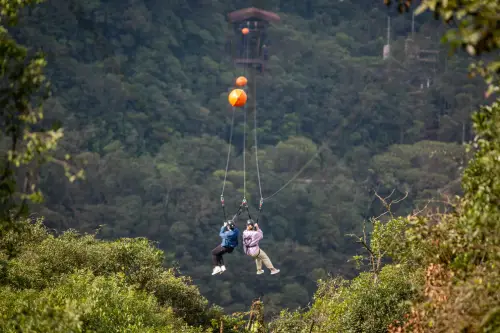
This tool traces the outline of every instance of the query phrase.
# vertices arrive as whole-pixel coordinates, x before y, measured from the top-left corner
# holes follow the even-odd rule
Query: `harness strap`
[[[251,219],[251,217],[248,206],[246,198],[243,198],[242,202],[239,207],[237,212],[233,218],[233,219],[241,214],[243,208],[246,209],[249,219]]]
[[[227,221],[227,218],[225,208],[225,203],[223,195],[222,194],[220,199],[223,212],[224,217],[224,221]]]
[[[259,248],[259,252],[254,256],[251,257],[254,258],[254,259],[258,257],[260,254],[260,250]]]
[[[261,198],[259,204],[258,214],[256,222],[257,224],[260,218],[261,213],[263,204],[263,200],[264,201],[262,197]]]
[[[241,206],[242,205],[246,209],[249,219],[251,219],[251,217],[248,206],[246,198],[243,198]]]
[[[250,214],[248,206],[246,206],[246,208],[249,219],[253,219],[252,218]]]

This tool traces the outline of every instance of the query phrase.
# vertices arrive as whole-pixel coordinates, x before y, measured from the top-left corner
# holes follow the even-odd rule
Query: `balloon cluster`
[[[244,90],[242,89],[236,88],[238,89],[233,89],[230,93],[228,97],[229,103],[234,107],[241,107],[245,105],[247,100],[247,96]],[[236,86],[240,87],[244,87],[247,83],[247,79],[243,76],[241,76],[236,79]]]
[[[233,89],[230,93],[228,97],[229,103],[234,107],[241,107],[245,105],[247,100],[247,96],[244,90],[242,89],[236,88],[238,89]],[[247,83],[247,79],[243,76],[241,76],[236,79],[236,86],[240,87],[244,87]],[[243,35],[247,35],[249,33],[249,29],[245,27],[241,31]]]

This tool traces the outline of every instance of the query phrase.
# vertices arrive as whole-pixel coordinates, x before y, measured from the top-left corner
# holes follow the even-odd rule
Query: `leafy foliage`
[[[40,220],[35,223],[21,222],[22,232],[10,231],[0,240],[0,255],[2,259],[1,290],[2,295],[0,325],[3,331],[9,332],[20,329],[37,331],[114,332],[122,331],[139,332],[202,332],[202,327],[210,328],[212,319],[223,319],[220,310],[216,307],[209,308],[206,300],[188,278],[176,275],[174,270],[165,270],[163,266],[164,254],[145,239],[122,239],[112,242],[97,240],[94,235],[82,235],[70,230],[57,237],[49,233]]]
[[[447,23],[452,22],[456,23],[457,28],[452,28],[448,30],[443,39],[451,44],[453,48],[462,47],[471,55],[479,55],[495,51],[500,48],[500,36],[497,23],[498,19],[497,15],[500,10],[500,5],[497,1],[481,0],[463,1],[451,0],[423,0],[415,11],[418,14],[430,9],[434,13],[436,17],[440,17]],[[487,95],[500,91],[498,87],[500,70],[500,63],[497,58],[487,63],[481,62],[472,64],[471,68],[476,72],[484,77],[489,86]],[[404,11],[409,10],[413,0],[397,0],[399,10]],[[383,0],[387,4],[391,4],[392,0]]]
[[[59,283],[54,287],[45,289],[38,293],[29,290],[15,292],[10,288],[2,288],[3,317],[0,326],[4,332],[12,332],[21,330],[39,332],[49,331],[54,332],[153,332],[201,332],[201,330],[189,328],[181,319],[175,317],[171,308],[161,308],[153,295],[142,291],[137,291],[133,286],[126,284],[123,276],[117,275],[96,277],[89,271],[81,271],[60,278]]]
[[[464,196],[448,203],[452,211],[443,213],[432,209],[424,209],[425,215],[418,217],[414,215],[396,218],[389,209],[389,222],[383,223],[377,219],[373,220],[374,228],[369,242],[365,234],[358,239],[369,254],[372,273],[362,273],[350,282],[339,279],[328,286],[337,292],[328,297],[319,297],[309,311],[303,314],[289,314],[285,312],[275,322],[276,328],[293,327],[295,331],[312,332],[314,325],[309,328],[305,324],[306,316],[310,315],[322,324],[328,323],[330,331],[364,332],[423,332],[497,332],[500,326],[498,309],[500,304],[499,293],[500,288],[498,270],[499,262],[499,196],[498,175],[500,166],[498,162],[500,137],[498,128],[500,111],[499,99],[490,106],[483,106],[473,117],[476,136],[472,145],[474,155],[465,171],[462,181]],[[472,1],[460,6],[454,1],[422,1],[422,8],[428,6],[437,12],[448,16],[470,14],[476,18],[488,17],[488,10],[495,6],[490,2]],[[381,273],[379,281],[377,272],[396,271],[396,280],[404,276],[400,290],[405,297],[396,289],[391,289],[386,295],[378,292],[377,284],[384,285]],[[382,158],[377,161],[380,169],[398,166],[404,169],[411,166],[398,161],[393,154],[387,154],[388,161]],[[381,257],[387,253],[394,262],[381,268]],[[387,313],[379,313],[388,305],[396,305],[400,300],[399,306]],[[485,27],[494,27],[494,36],[497,32],[496,20],[491,18]],[[408,179],[394,167],[392,178]],[[323,317],[313,311],[322,305],[327,310]],[[379,196],[384,207],[390,208],[394,201],[389,202]],[[356,284],[362,281],[368,282],[364,287],[357,289]],[[389,301],[371,309],[373,301],[382,302]],[[361,291],[360,303],[352,302]],[[346,314],[354,315],[355,320],[349,321]],[[371,316],[375,313],[379,314],[375,318],[385,322],[378,322]],[[481,33],[476,25],[474,33]],[[403,272],[411,272],[411,278]],[[359,310],[367,307],[367,311]]]
[[[499,255],[499,241],[500,237],[498,223],[500,217],[497,198],[500,193],[496,176],[499,170],[499,164],[490,160],[498,157],[500,137],[497,130],[498,117],[500,110],[498,101],[488,107],[484,107],[474,116],[477,135],[478,149],[465,172],[463,183],[465,193],[457,205],[455,213],[431,216],[418,222],[412,230],[414,236],[427,250],[427,254],[422,256],[417,253],[413,256],[420,259],[421,267],[426,267],[426,279],[421,301],[413,307],[409,321],[393,328],[391,332],[409,332],[422,330],[432,332],[462,331],[481,332],[493,332],[499,328],[497,308],[500,304],[498,293],[500,282],[498,273]]]
[[[319,284],[317,295],[318,299],[311,310],[310,314],[325,320],[318,320],[316,331],[340,332],[344,331],[353,332],[386,332],[388,325],[395,319],[402,320],[409,306],[404,302],[412,299],[414,293],[411,289],[411,274],[400,267],[389,265],[382,268],[377,281],[374,280],[372,274],[363,273],[351,281],[332,281]]]
[[[57,148],[57,142],[63,137],[62,128],[53,128],[49,130],[43,127],[44,114],[41,104],[48,96],[48,84],[43,72],[47,63],[42,54],[29,55],[28,49],[18,44],[7,30],[7,25],[15,24],[20,10],[26,6],[32,5],[41,2],[36,0],[21,1],[3,0],[0,4],[0,71],[0,152],[3,156],[0,165],[0,233],[3,229],[12,227],[12,221],[27,212],[27,202],[41,202],[42,197],[41,193],[37,188],[39,166],[48,159],[53,159],[50,154]],[[84,174],[71,175],[69,165],[66,161],[56,160],[66,168],[66,172],[72,181]],[[65,160],[69,160],[68,154]]]
[[[496,332],[500,326],[498,309],[500,302],[498,295],[500,288],[500,280],[498,275],[500,230],[498,222],[500,218],[499,203],[500,188],[498,180],[499,168],[498,158],[500,150],[500,134],[498,125],[500,112],[500,102],[498,98],[491,106],[483,106],[473,115],[474,127],[477,135],[469,149],[474,151],[474,155],[465,171],[462,181],[464,196],[458,200],[453,213],[432,215],[420,221],[412,228],[413,238],[420,242],[428,250],[432,250],[432,255],[417,256],[426,271],[424,288],[419,299],[412,308],[408,321],[391,327],[390,332],[443,332],[456,331],[479,332]],[[457,15],[469,14],[480,19],[488,18],[488,11],[498,4],[475,1],[471,1],[468,5],[450,9]],[[498,27],[486,24],[485,29],[490,29],[491,37],[498,34]],[[498,48],[498,44],[480,45],[486,51]],[[481,35],[485,30],[472,32]],[[486,75],[487,82],[491,83],[490,78]],[[464,36],[465,42],[471,43]],[[498,58],[493,63],[498,63]]]
[[[59,141],[57,154],[74,156],[74,164],[86,169],[86,181],[70,183],[60,176],[59,165],[46,165],[40,174],[40,184],[47,201],[32,207],[34,212],[45,217],[45,224],[60,231],[72,228],[89,232],[103,225],[101,236],[110,239],[141,236],[156,240],[166,253],[165,265],[176,265],[200,287],[200,293],[231,311],[247,309],[251,298],[263,295],[267,314],[307,304],[317,286],[316,281],[332,273],[350,277],[357,275],[353,265],[345,262],[356,252],[357,246],[345,238],[346,233],[359,233],[362,220],[381,213],[369,194],[375,187],[385,196],[396,186],[400,193],[410,189],[409,197],[396,213],[406,215],[410,209],[438,193],[457,194],[460,145],[471,137],[469,113],[481,102],[483,85],[477,80],[467,81],[465,59],[459,56],[430,65],[404,53],[411,22],[403,17],[392,18],[391,60],[381,58],[386,26],[386,9],[367,1],[266,2],[265,8],[278,11],[283,22],[269,29],[271,55],[267,73],[258,77],[257,112],[258,153],[264,197],[271,195],[295,175],[317,151],[319,156],[287,187],[264,203],[262,225],[266,234],[263,244],[283,273],[278,280],[266,276],[256,282],[253,262],[236,251],[227,258],[228,271],[216,279],[210,276],[209,251],[220,242],[216,232],[223,216],[218,206],[224,173],[230,117],[228,113],[226,90],[243,70],[233,67],[222,50],[227,29],[225,13],[248,5],[242,1],[176,2],[134,1],[82,2],[50,0],[22,16],[22,27],[11,31],[17,40],[36,49],[44,48],[48,64],[45,72],[56,92],[45,102],[45,121],[65,120],[65,137]],[[227,209],[236,208],[244,192],[243,156],[246,160],[247,200],[256,206],[260,198],[253,145],[252,118],[249,112],[245,157],[243,153],[243,116],[240,110],[235,116],[235,130],[225,194]],[[188,309],[198,309],[198,298],[184,290],[183,283],[164,272],[156,280],[142,276],[156,271],[133,271],[125,277],[129,283],[141,283],[144,278],[147,289],[163,294],[161,304],[181,304],[174,311],[191,323],[206,322],[206,317],[191,318]],[[417,17],[413,46],[440,51],[435,32],[443,29],[435,23]],[[35,264],[33,274],[44,276],[37,280],[20,262],[7,278],[40,288],[55,278]],[[171,292],[154,289],[157,283],[179,288],[179,299]],[[402,172],[383,163],[394,153]],[[39,257],[46,264],[59,270],[58,263]],[[434,149],[453,152],[452,156],[439,153],[429,156]],[[60,243],[47,241],[46,246],[59,247]],[[115,249],[105,252],[113,258]],[[71,269],[81,269],[77,263]]]
[[[498,177],[500,173],[499,161],[500,145],[500,98],[490,106],[483,106],[478,112],[473,115],[474,125],[477,135],[471,148],[478,150],[465,173],[463,184],[466,194],[464,198],[464,214],[461,219],[461,224],[466,228],[466,233],[472,237],[469,241],[475,244],[482,244],[481,254],[490,252],[494,255],[496,249],[500,244],[500,234],[498,228],[498,218],[500,218],[500,181]]]
[[[365,243],[366,236],[359,241],[368,249],[372,271],[368,272],[363,272],[350,281],[340,277],[318,280],[318,289],[315,295],[313,305],[305,313],[284,311],[270,324],[274,332],[386,332],[389,325],[395,321],[403,321],[410,308],[411,300],[418,296],[418,286],[422,284],[422,272],[418,270],[413,270],[411,265],[400,263],[382,266],[382,259],[386,252],[392,253],[399,248],[398,235],[403,237],[405,229],[408,225],[406,219],[394,219],[385,224],[375,219],[375,225],[370,244]]]

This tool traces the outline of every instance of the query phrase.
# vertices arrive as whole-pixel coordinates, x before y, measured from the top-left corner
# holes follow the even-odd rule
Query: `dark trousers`
[[[224,265],[223,258],[224,253],[229,253],[233,252],[234,248],[230,247],[224,247],[220,245],[218,246],[212,250],[212,257],[213,265],[215,266],[219,266]]]

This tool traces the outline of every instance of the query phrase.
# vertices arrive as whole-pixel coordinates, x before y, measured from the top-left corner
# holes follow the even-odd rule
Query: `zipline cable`
[[[316,160],[316,158],[326,146],[325,143],[309,160],[293,177],[278,190],[271,195],[263,199],[263,201],[266,201],[276,195],[284,189],[292,182],[306,169],[308,165],[312,163],[315,158]]]

